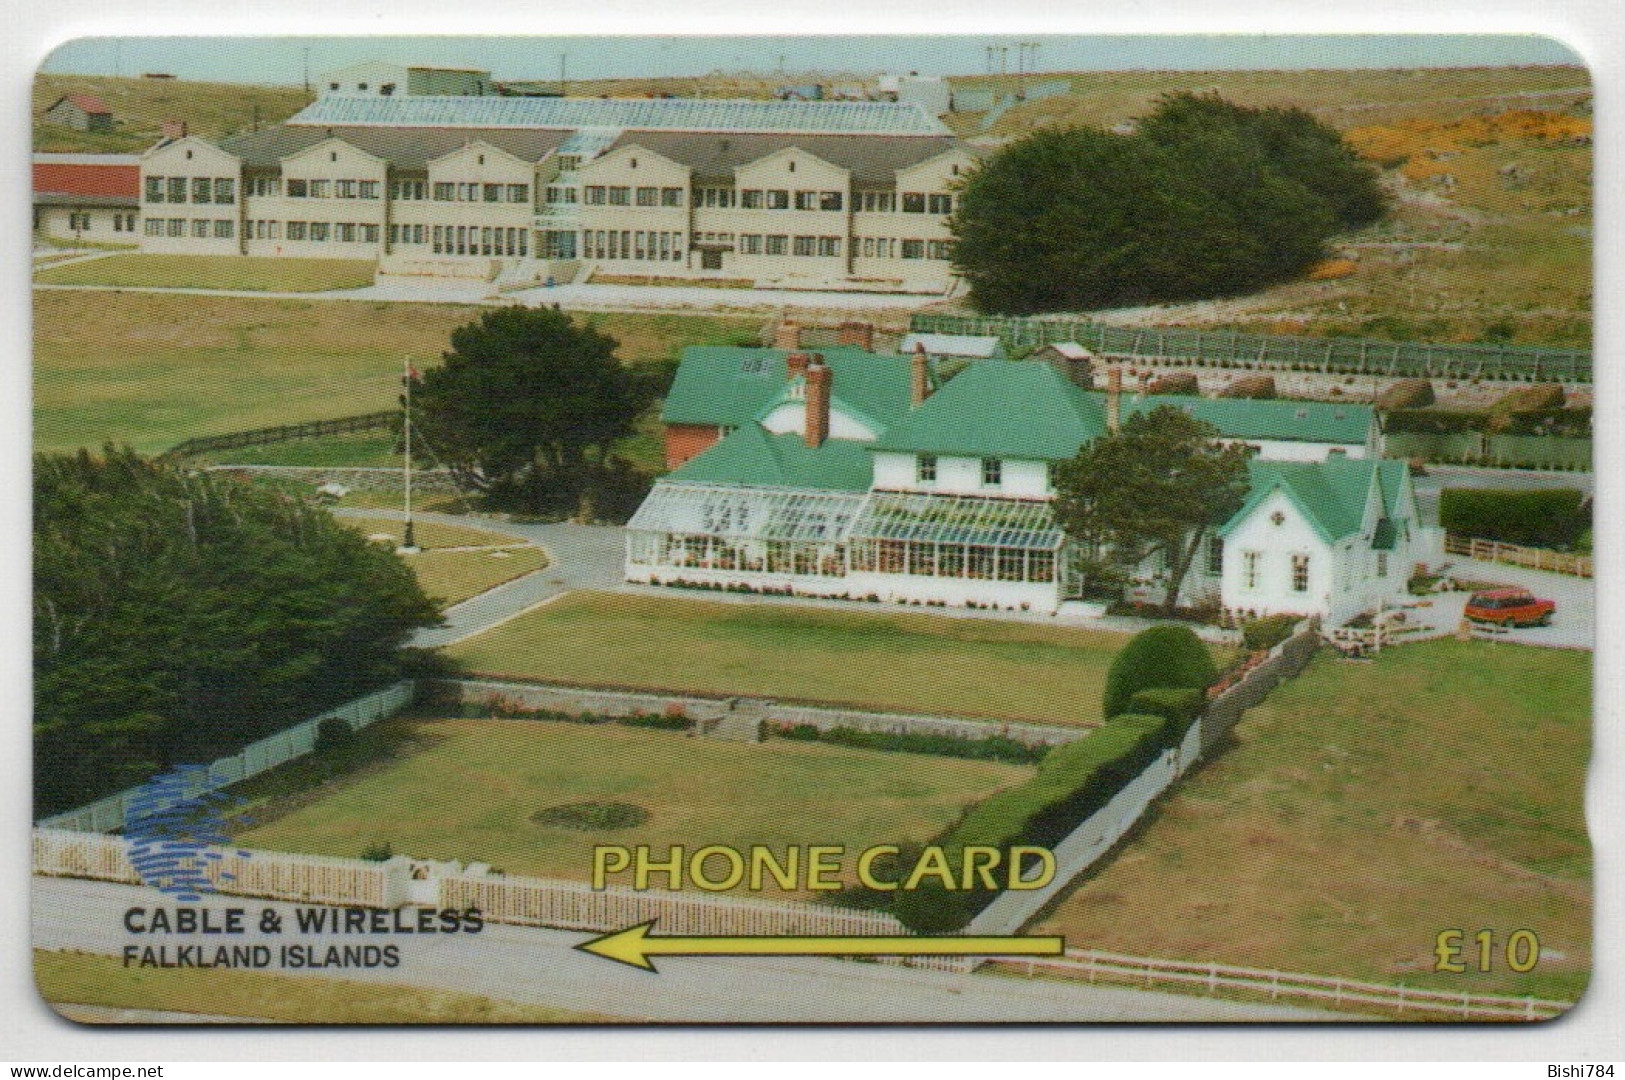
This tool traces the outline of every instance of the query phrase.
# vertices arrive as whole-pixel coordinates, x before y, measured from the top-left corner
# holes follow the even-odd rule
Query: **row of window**
[[[853,541],[848,550],[851,571],[1017,582],[1047,583],[1055,580],[1056,564],[1054,551],[1016,548],[998,548],[915,541]]]
[[[113,232],[136,232],[137,214],[117,212],[112,215]],[[78,232],[90,231],[92,225],[92,215],[88,212],[70,212],[68,226],[71,231]]]
[[[428,226],[423,224],[391,224],[388,228],[389,243],[393,245],[398,244],[423,244],[428,242]]]
[[[919,454],[916,459],[916,482],[921,485],[933,485],[938,481],[939,459],[936,454]],[[989,457],[981,459],[981,483],[983,487],[996,488],[1003,484],[1002,459]]]
[[[588,205],[603,205],[651,207],[682,207],[684,203],[684,189],[679,187],[664,187],[642,186],[635,188],[624,186],[589,185],[583,189],[583,201]]]
[[[177,238],[189,235],[194,238],[232,239],[235,235],[235,221],[230,219],[166,219],[148,217],[143,222],[144,236]]]
[[[948,240],[930,240],[866,237],[853,240],[859,257],[868,258],[949,260],[952,256],[952,242]]]
[[[287,196],[291,198],[312,198],[379,199],[381,191],[381,182],[376,180],[330,179],[311,179],[289,178],[285,180]]]
[[[631,230],[582,230],[582,249],[586,258],[611,260],[620,259],[651,261],[682,261],[684,256],[683,234],[678,232]]]
[[[801,257],[840,257],[842,253],[842,238],[827,236],[799,236],[748,234],[741,234],[739,238],[739,250],[741,254],[779,256],[790,254]]]
[[[498,257],[525,257],[528,253],[528,228],[476,226],[434,226],[432,230],[432,249],[435,254]]]
[[[1308,592],[1310,561],[1310,556],[1306,554],[1293,554],[1290,561],[1291,587],[1292,591],[1301,593]],[[1247,590],[1253,590],[1259,588],[1261,555],[1259,551],[1243,551],[1242,556],[1242,587]]]
[[[445,182],[437,181],[432,184],[433,201],[450,202],[470,202],[524,204],[530,201],[530,186],[526,184],[505,184],[470,182]]]
[[[377,244],[379,237],[380,228],[377,224],[288,221],[286,225],[286,238],[290,241],[360,243]]]
[[[231,178],[187,177],[169,177],[148,175],[145,179],[144,201],[150,203],[164,203],[183,204],[189,201],[198,204],[235,204],[236,181]]]

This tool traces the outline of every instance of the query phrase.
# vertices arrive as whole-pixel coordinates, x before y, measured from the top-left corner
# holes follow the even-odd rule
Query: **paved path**
[[[1571,576],[1448,555],[1443,573],[1460,581],[1475,581],[1526,587],[1539,597],[1554,600],[1557,606],[1550,626],[1517,628],[1496,634],[1492,640],[1551,647],[1592,649],[1595,645],[1595,581]],[[1453,629],[1458,625],[1470,594],[1465,591],[1431,596],[1432,606],[1414,612],[1420,620],[1443,629]]]
[[[877,964],[806,958],[667,958],[657,976],[574,950],[592,934],[494,925],[477,935],[395,937],[402,959],[395,969],[344,969],[327,972],[331,977],[455,990],[497,999],[655,1022],[866,1023],[1150,1021],[1296,1021],[1358,1018],[1290,1007],[986,974],[953,974]],[[70,949],[120,955],[125,944],[217,944],[221,938],[177,935],[140,939],[123,930],[123,914],[132,905],[174,904],[155,890],[109,883],[38,877],[33,879],[33,945],[46,949]],[[284,911],[284,927],[291,926],[293,905],[223,897],[208,901],[211,905],[248,907],[252,932],[229,939],[236,944],[312,942],[294,933],[260,935],[257,914],[265,906]],[[325,934],[314,941],[320,944],[359,944],[361,940]]]

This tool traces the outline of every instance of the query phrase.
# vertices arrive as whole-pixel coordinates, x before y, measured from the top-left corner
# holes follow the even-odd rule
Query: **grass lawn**
[[[465,305],[75,291],[34,293],[34,446],[40,450],[69,450],[111,441],[154,453],[193,437],[395,408],[402,357],[413,356],[421,371],[439,361],[453,330],[476,319],[484,309]],[[633,365],[672,360],[684,345],[723,342],[759,330],[759,320],[697,316],[596,313],[585,317],[621,342],[619,355]]]
[[[220,289],[279,292],[313,292],[359,288],[373,284],[376,264],[370,260],[312,259],[230,256],[122,254],[37,272],[34,279],[42,284]]]
[[[276,974],[259,970],[125,968],[119,957],[34,950],[35,982],[44,1000],[55,1005],[84,1005],[126,1009],[142,1009],[269,1020],[293,1024],[565,1024],[615,1022],[608,1016],[496,1000],[471,994],[352,980]]]
[[[548,559],[542,549],[513,536],[468,527],[418,521],[414,526],[414,540],[424,549],[415,554],[400,556],[414,572],[426,594],[450,606],[547,565]],[[342,517],[337,520],[370,536],[388,536],[391,547],[403,542],[404,523],[392,519]],[[447,550],[468,547],[476,550]]]
[[[879,843],[927,839],[952,822],[968,806],[1031,775],[1030,767],[780,741],[769,746],[696,738],[677,733],[620,726],[505,719],[401,720],[379,725],[380,737],[395,740],[382,758],[324,787],[287,795],[247,809],[254,825],[233,838],[246,847],[356,857],[370,846],[388,842],[395,852],[419,857],[487,861],[511,874],[588,879],[594,844],[773,846],[832,844],[855,849]],[[641,825],[586,831],[535,822],[533,816],[552,807],[592,801],[630,802],[649,814]],[[289,789],[273,772],[242,787],[245,795]]]
[[[1063,932],[1073,947],[1345,977],[1458,991],[1572,999],[1584,989],[1591,964],[1591,861],[1582,805],[1591,738],[1591,653],[1447,640],[1394,647],[1369,664],[1341,662],[1323,651],[1301,678],[1277,690],[1236,728],[1236,744],[1181,785],[1123,852],[1077,890],[1043,923],[1043,932]],[[1436,934],[1452,928],[1471,936],[1483,928],[1497,932],[1494,971],[1434,973]],[[1506,936],[1518,928],[1536,932],[1546,955],[1527,976],[1508,971],[1499,955]]]
[[[895,612],[882,608],[853,612],[669,598],[575,593],[447,650],[451,658],[470,671],[567,682],[832,702],[883,710],[950,714],[1064,725],[1097,723],[1105,672],[1127,635],[1073,628]]]

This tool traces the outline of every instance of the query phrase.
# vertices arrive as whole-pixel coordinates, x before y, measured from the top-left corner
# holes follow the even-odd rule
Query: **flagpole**
[[[412,510],[412,424],[411,399],[413,378],[410,357],[403,357],[403,381],[404,393],[402,399],[404,415],[404,508],[405,518],[401,551],[405,553],[414,553],[419,550],[415,543]]]

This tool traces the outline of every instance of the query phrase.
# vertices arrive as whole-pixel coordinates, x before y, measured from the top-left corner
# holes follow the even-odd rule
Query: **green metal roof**
[[[662,420],[669,424],[693,424],[741,427],[752,424],[784,394],[788,384],[787,351],[754,347],[693,346],[683,349],[681,362],[662,411]],[[884,429],[904,418],[910,407],[910,358],[878,355],[853,347],[845,346],[816,350],[831,369],[832,407],[846,406],[853,414]]]
[[[867,491],[871,485],[872,468],[867,443],[828,439],[817,450],[807,446],[800,434],[771,434],[750,422],[667,475],[670,480],[680,482],[804,488],[841,491]]]
[[[1252,460],[1249,464],[1251,493],[1241,509],[1219,530],[1219,536],[1226,536],[1248,518],[1270,495],[1279,490],[1294,504],[1327,543],[1336,543],[1361,529],[1375,471],[1382,462],[1335,457],[1321,462],[1285,462]]]
[[[1360,445],[1366,443],[1373,415],[1371,406],[1288,400],[1219,399],[1182,395],[1124,395],[1123,418],[1165,405],[1177,408],[1215,427],[1223,437],[1250,440],[1300,441]]]
[[[964,456],[1059,460],[1071,458],[1085,442],[1105,433],[1103,398],[1083,393],[1047,364],[1000,360],[974,361],[899,423],[889,428],[874,447],[879,450]]]

